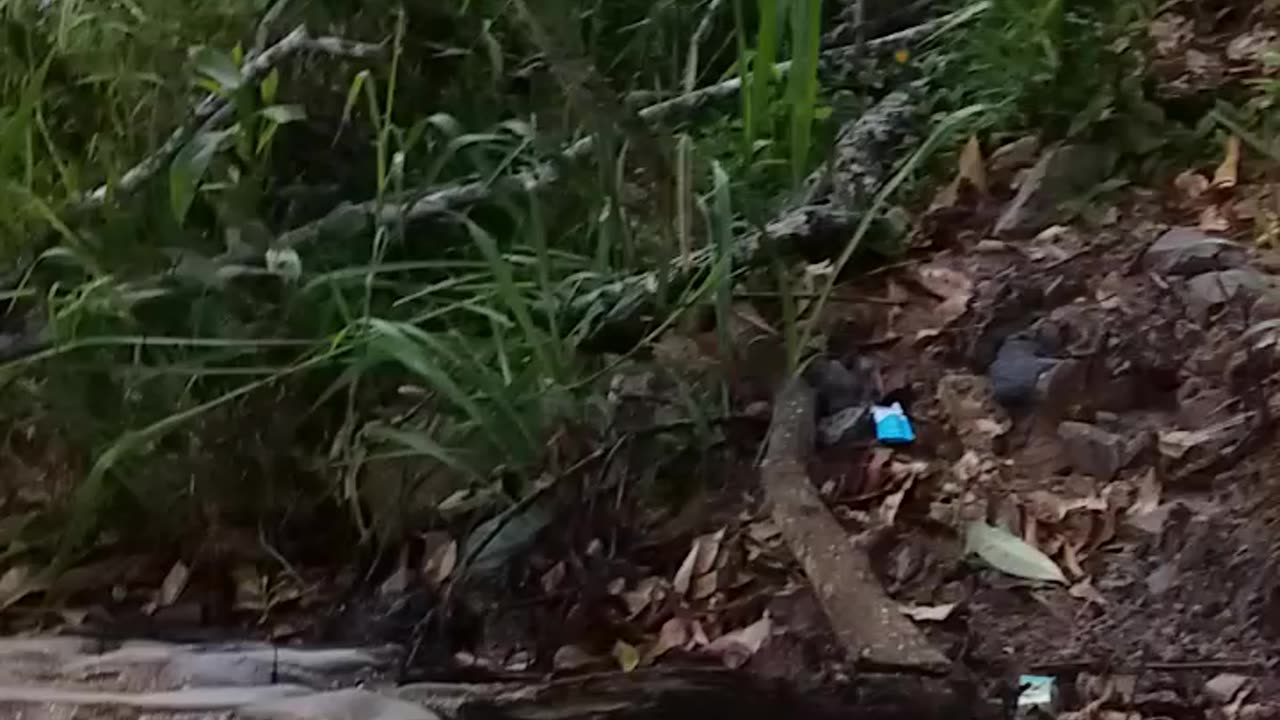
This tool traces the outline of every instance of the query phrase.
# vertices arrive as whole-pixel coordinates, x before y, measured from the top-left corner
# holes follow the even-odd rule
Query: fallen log
[[[852,660],[882,667],[942,670],[949,664],[946,657],[930,644],[882,589],[872,567],[864,536],[850,538],[822,501],[807,476],[806,463],[814,446],[815,420],[815,393],[801,377],[792,380],[778,393],[760,477],[773,518],[812,585],[838,639]]]

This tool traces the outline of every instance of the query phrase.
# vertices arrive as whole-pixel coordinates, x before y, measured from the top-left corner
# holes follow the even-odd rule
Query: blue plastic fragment
[[[877,439],[881,442],[887,444],[901,444],[912,443],[915,439],[915,435],[909,419],[905,414],[900,404],[896,402],[888,406],[873,406],[872,409]]]
[[[1019,718],[1026,718],[1032,715],[1038,715],[1051,717],[1056,714],[1058,697],[1056,681],[1053,677],[1033,675],[1019,675],[1019,684],[1021,691],[1017,703],[1017,714]]]

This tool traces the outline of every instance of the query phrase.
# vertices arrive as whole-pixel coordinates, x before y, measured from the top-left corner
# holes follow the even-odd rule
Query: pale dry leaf
[[[660,597],[663,579],[653,576],[640,579],[635,589],[621,594],[623,601],[627,608],[629,618],[636,617]]]
[[[4,572],[0,579],[0,601],[6,606],[13,604],[30,592],[28,589],[31,585],[31,579],[34,575],[31,567],[26,565],[15,565]]]
[[[1231,228],[1231,224],[1222,207],[1217,205],[1210,205],[1202,209],[1199,219],[1198,225],[1199,229],[1208,232],[1228,232]]]
[[[1087,575],[1080,564],[1076,547],[1070,542],[1064,542],[1061,549],[1062,559],[1062,566],[1064,566],[1071,577],[1076,578],[1082,578]]]
[[[557,649],[553,657],[553,669],[561,671],[568,671],[577,670],[597,663],[600,659],[578,645],[566,645]]]
[[[647,662],[652,662],[670,651],[683,648],[690,643],[692,636],[691,622],[685,618],[677,617],[672,617],[665,622],[660,629],[658,637],[654,644],[646,653]]]
[[[885,498],[879,509],[879,521],[886,526],[892,526],[896,520],[896,516],[906,495],[914,484],[915,472],[906,475],[899,488]]]
[[[425,548],[422,575],[430,586],[434,589],[440,588],[452,575],[456,567],[458,556],[458,543],[447,534],[442,532],[428,534],[424,536]]]
[[[967,182],[975,189],[984,195],[988,193],[988,183],[985,163],[979,142],[976,136],[970,136],[959,157],[957,182]]]
[[[1096,588],[1093,584],[1091,577],[1084,577],[1068,588],[1068,593],[1073,597],[1084,600],[1089,603],[1100,605],[1106,605],[1106,600]]]
[[[879,492],[884,483],[884,469],[888,461],[892,459],[894,452],[891,448],[878,447],[873,450],[865,471],[863,475],[864,479],[861,489],[861,493],[868,494]]]
[[[1198,172],[1187,170],[1178,174],[1174,181],[1175,187],[1186,204],[1196,204],[1209,189],[1211,184],[1210,180]]]
[[[378,591],[380,596],[384,598],[395,598],[403,595],[408,588],[409,578],[406,549],[402,548],[396,568],[380,585]]]
[[[716,532],[703,535],[695,539],[688,554],[673,579],[673,587],[676,593],[683,596],[688,595],[695,579],[703,576],[713,571],[726,530],[722,528]]]
[[[929,605],[899,606],[900,612],[907,617],[916,622],[942,622],[947,620],[960,603],[948,603],[937,605]]]
[[[761,619],[745,627],[725,634],[710,643],[707,647],[708,652],[719,656],[727,668],[739,668],[758,652],[767,640],[772,630],[772,622],[767,612]]]
[[[966,552],[976,554],[994,568],[1008,574],[1027,579],[1067,584],[1066,578],[1058,565],[1043,552],[1004,530],[991,526],[984,522],[974,522],[967,525],[965,543]]]
[[[564,561],[560,561],[547,570],[542,576],[540,580],[543,591],[547,594],[551,594],[558,590],[560,586],[567,574],[567,566]]]
[[[1140,517],[1155,511],[1161,501],[1162,489],[1154,468],[1148,470],[1137,480],[1137,497],[1127,511],[1127,515],[1131,517]]]
[[[746,529],[747,535],[754,541],[759,544],[766,545],[780,538],[781,534],[781,530],[775,523],[770,520],[764,520],[749,524]]]
[[[958,271],[943,266],[930,264],[917,268],[916,277],[920,285],[941,301],[934,309],[934,314],[940,326],[944,327],[965,313],[973,294],[973,282],[968,276]]]
[[[629,673],[635,670],[639,665],[641,659],[638,650],[632,645],[622,640],[617,640],[612,649],[611,654],[623,672]]]
[[[190,570],[184,562],[177,560],[166,575],[159,589],[155,602],[158,608],[169,607],[179,598],[186,588],[190,577]]]
[[[1226,141],[1223,161],[1215,171],[1212,183],[1212,187],[1219,190],[1235,188],[1238,183],[1241,148],[1240,139],[1232,134]]]

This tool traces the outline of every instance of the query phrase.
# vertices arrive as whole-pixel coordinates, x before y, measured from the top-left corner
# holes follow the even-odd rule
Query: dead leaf
[[[984,522],[972,522],[966,528],[965,545],[966,553],[974,553],[996,569],[1011,575],[1028,579],[1067,584],[1066,579],[1060,567],[1042,551],[1002,529],[993,527]]]
[[[873,450],[864,473],[864,479],[860,491],[864,494],[870,494],[878,492],[883,485],[883,469],[885,465],[895,454],[892,448],[878,447]]]
[[[1126,514],[1131,517],[1140,517],[1155,511],[1161,501],[1162,489],[1154,469],[1150,469],[1137,480],[1137,496],[1133,503],[1128,509]]]
[[[884,499],[879,510],[879,518],[881,523],[886,526],[892,526],[896,520],[896,516],[906,495],[914,484],[917,473],[908,473],[898,489]]]
[[[380,585],[378,591],[380,596],[384,598],[396,598],[402,596],[408,588],[409,574],[406,547],[401,550],[395,571]]]
[[[746,529],[747,534],[753,541],[762,545],[768,545],[781,537],[781,530],[775,523],[770,520],[764,520],[749,524]]]
[[[8,569],[0,578],[0,608],[7,608],[20,601],[28,595],[40,589],[33,580],[36,575],[30,566],[24,565],[16,565]]]
[[[458,543],[444,532],[425,534],[426,547],[424,555],[425,559],[422,570],[423,577],[433,589],[438,589],[445,583],[455,570],[458,558]]]
[[[722,527],[719,531],[701,536],[695,539],[689,552],[673,579],[673,587],[679,595],[688,596],[691,589],[695,588],[694,581],[703,578],[714,571],[722,542],[726,531]],[[696,587],[700,593],[707,589],[705,580]]]
[[[767,640],[772,630],[772,623],[767,612],[761,619],[745,627],[721,636],[707,646],[707,651],[720,657],[722,662],[731,669],[739,668],[758,652]]]
[[[1231,228],[1231,222],[1225,214],[1223,208],[1217,205],[1209,205],[1202,210],[1200,216],[1198,224],[1199,229],[1208,232],[1228,232]]]
[[[660,578],[651,576],[642,579],[638,582],[635,590],[621,593],[621,597],[627,608],[629,618],[634,618],[646,609],[652,603],[659,600],[663,594],[662,586],[664,581]]]
[[[961,272],[938,265],[925,265],[917,269],[916,278],[922,287],[941,301],[934,309],[934,315],[940,327],[944,327],[965,313],[973,294],[973,284],[971,279]]]
[[[180,560],[177,560],[166,575],[153,600],[147,604],[144,609],[147,614],[152,614],[158,609],[172,606],[185,590],[190,577],[190,571],[187,565]]]
[[[1073,578],[1080,578],[1085,577],[1085,572],[1079,563],[1079,559],[1075,548],[1072,543],[1064,542],[1062,546],[1062,564]]]
[[[553,657],[553,669],[561,671],[577,670],[597,663],[600,659],[579,646],[575,645],[566,645],[557,649]]]
[[[563,560],[554,565],[544,573],[541,579],[541,584],[543,591],[547,594],[551,594],[558,590],[567,573],[567,565]]]
[[[1234,188],[1238,182],[1241,143],[1239,138],[1233,135],[1226,139],[1224,159],[1215,171],[1212,183],[1213,188],[1222,190]]]
[[[1157,444],[1160,454],[1175,460],[1181,459],[1191,450],[1202,447],[1215,446],[1231,437],[1234,430],[1248,420],[1249,414],[1242,414],[1205,428],[1193,431],[1173,430],[1157,432]]]
[[[691,641],[691,629],[689,620],[678,617],[671,617],[662,626],[655,644],[648,650],[645,657],[647,662],[652,662],[668,652],[685,647]]]
[[[1227,673],[1223,673],[1214,677],[1205,683],[1205,693],[1216,702],[1222,704],[1228,703],[1240,696],[1241,692],[1246,689],[1252,679],[1248,676]]]
[[[988,191],[988,184],[985,164],[980,145],[976,136],[971,136],[960,154],[957,182],[966,181],[981,194],[985,195]]]
[[[918,622],[942,622],[948,619],[960,603],[949,603],[940,605],[924,606],[899,606],[900,612],[912,620]]]
[[[630,644],[622,640],[617,640],[614,645],[611,653],[613,657],[622,671],[628,673],[633,671],[639,666],[640,660],[640,655],[636,648]]]
[[[1211,184],[1210,180],[1198,172],[1188,170],[1180,173],[1174,180],[1175,187],[1178,191],[1186,205],[1196,205],[1202,197],[1209,189]]]
[[[1084,577],[1069,588],[1068,593],[1073,597],[1098,605],[1106,605],[1106,600],[1096,588],[1093,584],[1091,577]]]

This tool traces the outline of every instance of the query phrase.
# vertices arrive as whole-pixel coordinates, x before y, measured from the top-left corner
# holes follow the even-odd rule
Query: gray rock
[[[1184,286],[1183,297],[1188,307],[1194,314],[1202,319],[1214,306],[1237,300],[1251,301],[1280,292],[1274,278],[1249,268],[1237,268],[1226,270],[1203,273],[1189,279]]]
[[[1064,445],[1069,461],[1075,470],[1092,476],[1101,481],[1107,481],[1113,478],[1124,465],[1128,454],[1129,444],[1123,437],[1087,423],[1070,421],[1059,424],[1058,433]]]
[[[847,440],[853,441],[865,437],[870,438],[872,426],[868,420],[869,416],[869,405],[860,405],[846,408],[824,418],[817,423],[818,437],[821,444],[828,447],[838,445]]]
[[[817,395],[820,413],[824,415],[833,415],[851,407],[867,405],[877,400],[880,393],[878,374],[874,365],[870,360],[862,358],[855,359],[847,366],[836,360],[827,358],[819,358],[810,363],[805,372],[805,378],[814,389]]]
[[[1104,180],[1114,164],[1115,154],[1108,149],[1090,145],[1063,145],[1047,151],[1022,181],[1015,197],[1005,208],[995,226],[995,233],[1000,236],[1015,235],[1032,235],[1051,225],[1058,217],[1059,204],[1084,193]]]
[[[358,689],[345,689],[329,692],[316,693],[264,703],[241,709],[236,712],[236,717],[243,720],[441,720],[439,715],[419,705]]]
[[[1192,275],[1242,266],[1247,262],[1247,253],[1242,246],[1222,238],[1210,235],[1196,228],[1178,227],[1167,231],[1148,248],[1143,257],[1143,269],[1167,275]]]
[[[1033,340],[1015,337],[1007,340],[1002,344],[995,359],[989,367],[988,372],[995,399],[1006,407],[1019,407],[1031,404],[1036,399],[1038,383],[1044,373],[1056,365],[1057,361],[1039,356],[1039,345]]]

